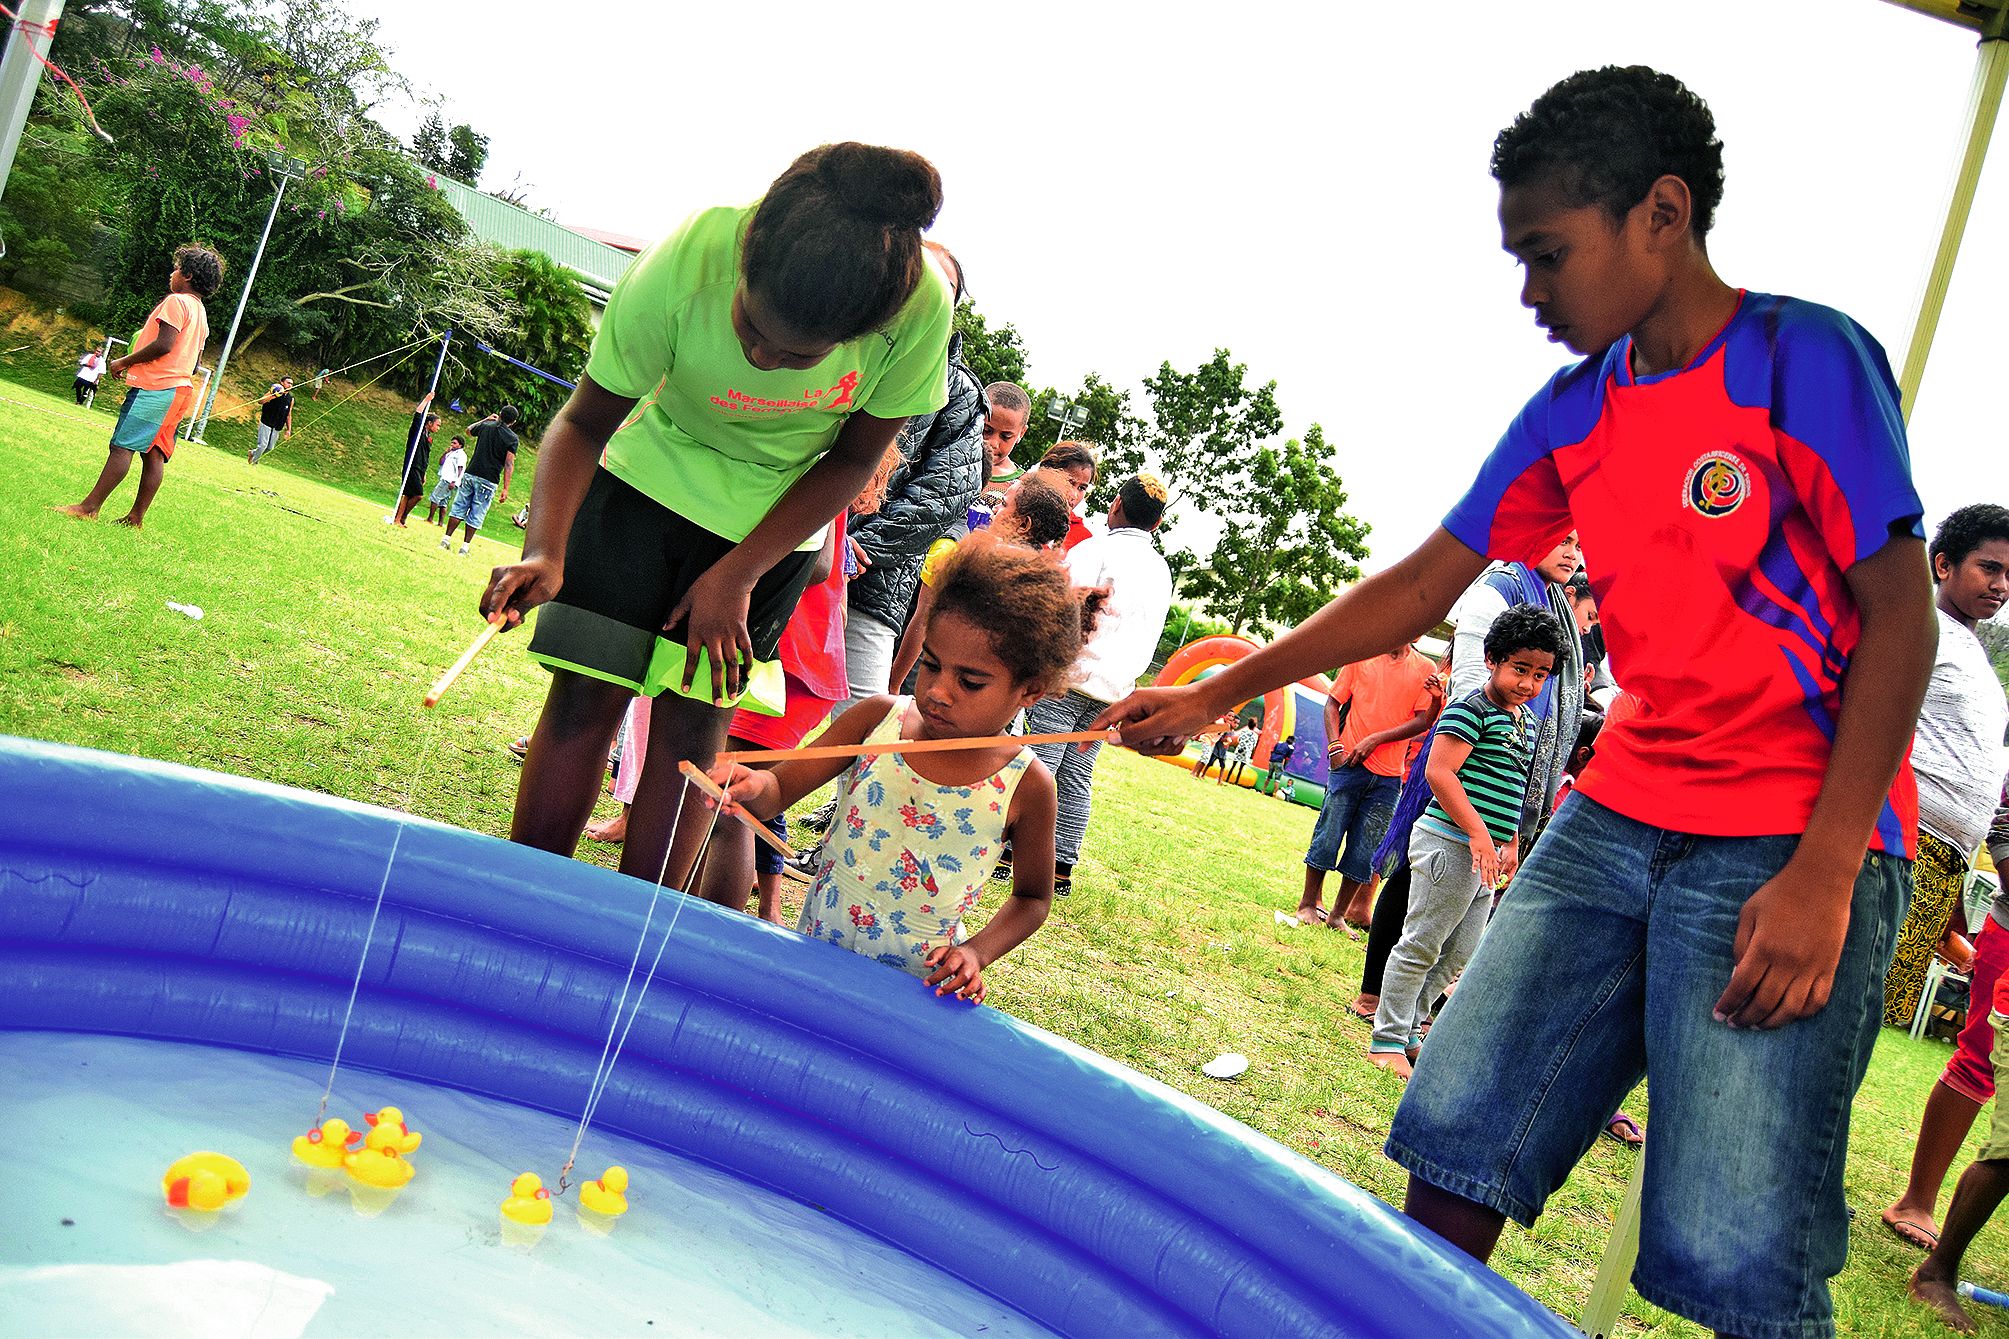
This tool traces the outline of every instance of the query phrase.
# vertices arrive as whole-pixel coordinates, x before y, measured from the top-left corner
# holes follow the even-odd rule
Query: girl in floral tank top
[[[1055,791],[1052,777],[1030,750],[1013,742],[964,749],[783,762],[764,772],[723,764],[710,773],[736,805],[765,820],[835,779],[839,803],[797,926],[802,933],[919,976],[941,993],[979,1002],[987,991],[983,970],[1035,932],[1048,914],[1054,878]],[[838,717],[817,743],[858,745],[999,736],[1018,711],[1061,689],[1079,653],[1093,603],[1071,587],[1063,567],[1051,556],[980,534],[965,542],[943,569],[924,635],[914,698],[868,697]],[[997,854],[1008,840],[1015,851],[1012,894],[980,930],[966,937],[963,922],[980,897]]]

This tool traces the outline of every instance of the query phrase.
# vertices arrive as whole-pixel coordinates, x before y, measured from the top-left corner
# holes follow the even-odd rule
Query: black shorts
[[[596,472],[568,535],[563,585],[554,599],[538,610],[529,653],[548,668],[572,670],[652,696],[666,687],[679,692],[682,641],[661,633],[671,611],[697,578],[737,546],[736,542],[714,534],[652,499],[602,468]],[[769,681],[776,691],[770,714],[780,713],[782,673],[776,657],[779,639],[810,577],[818,553],[812,550],[789,553],[760,579],[751,595],[747,624],[757,663],[747,707],[763,710]],[[688,696],[710,701],[710,673],[702,664]]]
[[[416,498],[425,493],[429,462],[429,448],[423,446],[411,459],[402,481],[401,496],[407,498]]]

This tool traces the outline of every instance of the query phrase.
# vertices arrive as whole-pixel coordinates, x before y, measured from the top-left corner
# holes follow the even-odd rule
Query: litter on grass
[[[1249,1060],[1239,1053],[1224,1053],[1202,1066],[1202,1072],[1210,1077],[1225,1080],[1238,1077],[1249,1068]]]
[[[181,613],[194,620],[202,620],[205,612],[198,606],[179,603],[171,600],[166,602],[166,608]]]

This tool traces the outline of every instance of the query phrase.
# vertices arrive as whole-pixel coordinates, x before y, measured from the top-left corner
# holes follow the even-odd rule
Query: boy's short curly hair
[[[944,565],[936,589],[929,623],[951,611],[988,632],[992,650],[1019,686],[1039,688],[1044,696],[1064,689],[1103,601],[1074,588],[1064,565],[1051,553],[1004,542],[982,530],[963,541]]]
[[[1644,66],[1608,67],[1575,73],[1552,86],[1495,139],[1490,172],[1504,189],[1544,179],[1555,183],[1575,206],[1601,205],[1619,220],[1646,196],[1654,181],[1667,174],[1681,178],[1691,191],[1693,228],[1698,241],[1707,237],[1724,190],[1723,147],[1707,104],[1676,78]]]
[[[1943,554],[1952,566],[1957,567],[1983,543],[1993,540],[2009,541],[2009,509],[1996,504],[1976,503],[1957,510],[1945,518],[1934,535],[1929,550],[1929,558],[1935,561]]]
[[[1519,650],[1545,652],[1561,657],[1561,627],[1550,613],[1534,605],[1517,605],[1500,614],[1489,627],[1483,642],[1484,656],[1493,664],[1500,664]]]
[[[196,294],[206,299],[214,294],[220,286],[225,270],[225,263],[219,254],[206,246],[192,243],[178,247],[173,256],[174,263]]]
[[[1046,548],[1064,541],[1071,527],[1071,513],[1067,502],[1058,491],[1033,476],[1029,475],[1018,483],[1012,495],[1012,505],[1025,530],[1025,543],[1036,548]]]

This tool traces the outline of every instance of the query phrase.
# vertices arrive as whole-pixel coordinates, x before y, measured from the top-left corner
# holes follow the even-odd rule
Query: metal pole
[[[2005,41],[2005,20],[2009,11],[1997,11],[1990,19],[1980,42],[1966,123],[1965,144],[1952,185],[1938,245],[1925,282],[1899,380],[1903,411],[1908,422],[1913,410],[1941,314],[2009,75],[2009,41]]]
[[[223,377],[239,325],[285,190],[293,175],[288,167],[275,165],[272,170],[279,178],[279,185],[241,291],[239,300],[216,368],[216,374],[209,383],[207,394],[190,437],[195,443],[206,444],[203,435],[208,425],[215,397],[223,382]]]
[[[36,55],[46,56],[66,0],[23,0],[0,62],[0,196],[4,193],[26,120],[41,79],[42,65]]]
[[[449,328],[442,338],[436,363],[425,399],[426,408],[430,411],[431,403],[435,395],[453,331]],[[394,509],[403,498],[402,487],[414,461],[421,431],[416,428],[410,434],[398,485],[399,491],[393,501]]]

